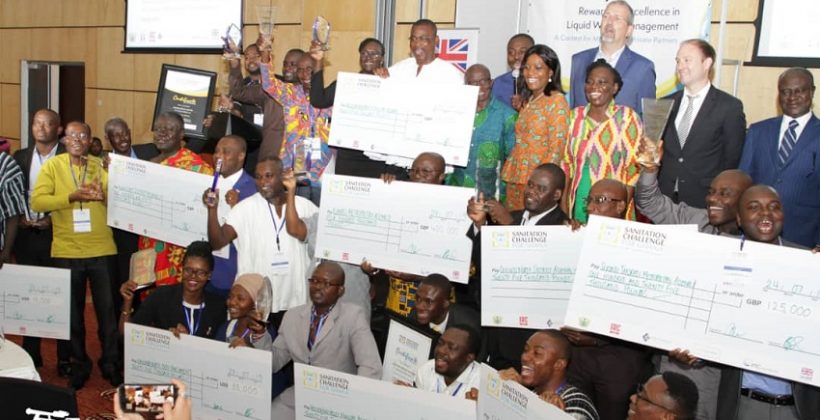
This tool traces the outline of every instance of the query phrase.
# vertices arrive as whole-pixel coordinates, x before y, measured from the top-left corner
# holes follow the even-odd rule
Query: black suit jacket
[[[684,91],[677,92],[667,97],[675,101],[663,136],[664,142],[664,152],[658,180],[661,191],[666,195],[672,197],[674,193],[675,181],[678,180],[678,200],[695,207],[705,208],[705,197],[712,179],[723,170],[737,168],[740,160],[746,129],[746,122],[742,103],[736,98],[712,86],[708,91],[702,105],[693,121],[685,146],[681,149],[675,120],[680,109]]]
[[[29,174],[31,169],[32,162],[36,148],[33,145],[19,150],[14,153],[13,157],[22,170],[24,179],[24,183],[26,191],[26,199],[28,203]],[[60,154],[65,152],[65,146],[60,142],[58,141],[56,154]]]
[[[153,143],[144,144],[132,145],[132,149],[139,160],[149,160],[158,155],[159,155],[159,151]]]

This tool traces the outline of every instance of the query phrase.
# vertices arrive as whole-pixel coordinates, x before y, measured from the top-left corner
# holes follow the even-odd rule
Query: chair
[[[71,418],[79,418],[79,414],[75,391],[72,389],[25,379],[0,377],[0,411],[3,419],[16,420],[65,420]]]

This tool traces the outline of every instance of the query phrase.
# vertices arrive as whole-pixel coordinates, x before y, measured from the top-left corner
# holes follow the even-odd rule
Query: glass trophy
[[[317,16],[314,21],[312,27],[313,41],[314,41],[320,44],[323,51],[329,51],[329,46],[328,46],[330,37],[331,27],[330,23],[322,16]]]
[[[272,309],[272,305],[273,295],[271,282],[268,277],[264,277],[262,287],[255,298],[255,310],[257,315],[257,319],[266,324],[269,315]]]
[[[130,279],[134,281],[137,285],[137,290],[153,285],[156,279],[155,272],[155,266],[157,253],[153,248],[149,248],[133,253],[130,260]]]
[[[669,118],[674,101],[671,99],[660,99],[642,98],[642,102],[644,129],[644,136],[647,140],[648,150],[637,158],[641,164],[655,165],[659,164],[658,147]]]
[[[232,24],[227,28],[224,38],[223,36],[224,46],[224,51],[223,58],[227,60],[234,59],[239,59],[241,50],[242,34],[240,29],[236,24]]]
[[[256,7],[257,16],[259,27],[259,32],[265,40],[269,40],[273,32],[277,8],[276,6],[260,5]]]
[[[298,184],[302,185],[308,178],[309,164],[307,157],[309,149],[309,144],[304,141],[297,141],[293,146],[293,163],[292,167],[294,176]]]

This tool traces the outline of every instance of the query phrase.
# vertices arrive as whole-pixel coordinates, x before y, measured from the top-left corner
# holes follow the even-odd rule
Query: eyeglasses
[[[675,414],[675,411],[662,405],[652,401],[645,395],[644,388],[644,384],[638,384],[636,388],[635,396],[640,400],[644,401],[652,405]]]
[[[408,38],[410,42],[423,42],[428,43],[433,42],[435,38],[424,36],[419,37],[411,36]]]
[[[320,287],[324,289],[333,286],[342,286],[342,283],[334,283],[329,281],[325,279],[320,279],[312,277],[311,277],[307,279],[309,283]]]
[[[483,87],[488,85],[490,83],[491,79],[487,78],[483,78],[483,79],[472,81],[466,81],[467,86],[468,85],[475,86],[479,86]]]
[[[427,168],[411,168],[407,170],[409,176],[414,177],[428,178],[429,177],[435,173],[435,171],[431,169]]]
[[[68,133],[68,131],[65,135],[65,137],[76,140],[87,140],[89,139],[89,135],[87,133],[83,132],[74,132]]]
[[[383,55],[381,52],[377,51],[360,51],[359,53],[361,57],[368,58],[368,59],[381,57]]]
[[[594,203],[600,205],[610,202],[622,202],[626,200],[613,198],[605,196],[588,196],[585,200],[585,204],[589,205]]]
[[[206,278],[212,273],[208,270],[200,269],[195,269],[188,267],[184,267],[183,270],[183,275],[188,276],[194,276],[200,278]]]

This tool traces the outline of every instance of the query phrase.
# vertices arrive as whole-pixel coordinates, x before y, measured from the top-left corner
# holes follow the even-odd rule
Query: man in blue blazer
[[[820,121],[811,111],[815,88],[812,73],[804,68],[790,68],[780,75],[778,82],[778,100],[784,116],[767,119],[752,125],[748,131],[739,167],[751,176],[755,182],[770,185],[778,191],[784,208],[786,224],[783,229],[783,238],[807,247],[820,246],[820,159]]]
[[[570,83],[571,87],[570,102],[572,107],[584,106],[588,103],[584,91],[586,76],[586,69],[591,63],[599,59],[604,59],[618,71],[623,80],[623,84],[615,99],[615,103],[633,108],[638,112],[642,113],[641,98],[656,98],[656,76],[653,62],[643,56],[632,51],[627,45],[627,40],[632,35],[634,15],[632,8],[626,1],[616,0],[608,3],[603,15],[601,23],[600,47],[582,51],[573,55],[572,59]]]

